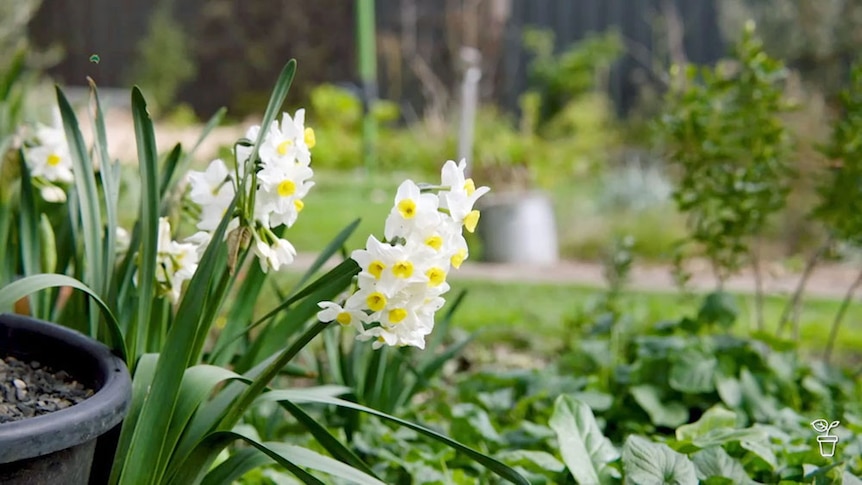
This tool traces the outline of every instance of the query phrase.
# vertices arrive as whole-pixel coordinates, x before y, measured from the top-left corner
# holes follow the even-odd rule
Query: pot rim
[[[20,315],[0,313],[0,338],[35,338],[52,340],[57,344],[92,358],[103,384],[93,395],[81,402],[67,408],[31,418],[0,424],[0,464],[33,458],[76,446],[93,440],[106,433],[121,422],[124,418],[131,400],[131,380],[124,361],[113,354],[107,346],[76,331],[59,325]],[[14,355],[14,344],[8,346],[7,342],[0,342],[0,348]]]

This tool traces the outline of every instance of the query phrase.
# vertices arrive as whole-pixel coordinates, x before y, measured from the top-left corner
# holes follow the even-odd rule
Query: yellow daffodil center
[[[453,267],[458,268],[460,267],[466,258],[467,254],[467,250],[462,249],[452,256],[450,260]]]
[[[480,217],[480,212],[477,210],[472,210],[464,219],[464,225],[467,230],[472,234],[475,230]]]
[[[467,194],[469,196],[473,195],[476,189],[474,181],[470,178],[469,178],[465,180],[464,187],[463,187]]]
[[[445,282],[446,274],[444,270],[436,267],[432,267],[426,272],[426,276],[429,278],[428,286],[438,286],[444,282]]]
[[[408,261],[399,261],[394,265],[392,270],[394,275],[399,278],[408,278],[412,276],[414,268],[412,262]]]
[[[304,140],[309,149],[313,148],[316,144],[316,139],[314,131],[312,128],[309,127],[304,129]]]
[[[51,166],[55,166],[59,165],[62,160],[61,157],[53,153],[51,153],[47,158],[47,164]]]
[[[368,268],[368,272],[373,275],[376,279],[380,278],[385,268],[386,267],[384,263],[378,260],[375,260],[370,263]]]
[[[278,154],[283,156],[287,154],[288,151],[293,144],[293,141],[289,140],[286,140],[282,142],[277,146],[277,150]]]
[[[297,198],[294,202],[295,211],[300,212],[302,211],[304,207],[304,203],[302,200],[298,199]]]
[[[282,197],[287,197],[294,194],[296,187],[293,181],[289,180],[285,180],[278,184],[277,190],[278,194]]]
[[[426,245],[436,250],[440,250],[443,244],[443,240],[441,236],[438,235],[434,235],[427,238],[425,242]]]
[[[336,316],[336,320],[339,324],[344,325],[348,325],[352,322],[352,318],[349,312],[343,311]]]
[[[389,311],[389,322],[393,324],[397,324],[404,320],[407,315],[407,311],[401,308],[397,308]]]
[[[414,217],[416,212],[416,203],[411,199],[404,199],[397,204],[398,211],[404,219],[410,219]]]
[[[386,306],[387,300],[383,294],[379,292],[375,292],[370,294],[369,294],[366,300],[367,307],[371,310],[375,312],[381,311]]]

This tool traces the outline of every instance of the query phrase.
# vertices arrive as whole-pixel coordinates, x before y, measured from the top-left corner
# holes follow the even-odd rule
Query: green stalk
[[[363,148],[363,158],[367,176],[372,174],[376,164],[375,145],[377,134],[377,127],[372,113],[377,94],[376,77],[377,66],[376,61],[375,30],[375,0],[358,0],[356,8],[357,34],[357,40],[359,64],[359,72],[363,87],[363,136],[362,140]]]

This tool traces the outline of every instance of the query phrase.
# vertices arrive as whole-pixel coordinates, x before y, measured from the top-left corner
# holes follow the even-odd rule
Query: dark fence
[[[688,61],[702,63],[716,61],[725,51],[717,23],[716,0],[377,0],[379,83],[382,97],[400,100],[408,113],[419,115],[449,110],[457,97],[461,68],[459,57],[460,45],[477,45],[483,53],[482,97],[513,110],[519,96],[527,87],[528,56],[521,41],[525,26],[548,28],[554,32],[558,51],[592,33],[615,27],[625,40],[628,53],[612,69],[608,89],[622,114],[634,103],[640,83],[658,83],[667,64],[668,12],[677,15],[681,47]],[[235,107],[243,100],[259,105],[286,57],[297,57],[302,65],[296,84],[301,97],[314,82],[356,83],[353,3],[342,0],[243,2],[227,0],[177,0],[174,4],[174,15],[192,40],[192,52],[198,65],[197,75],[179,95],[205,114],[225,104]],[[66,52],[63,61],[48,71],[61,82],[82,86],[89,75],[103,86],[128,87],[131,83],[131,69],[155,4],[154,0],[44,0],[41,10],[31,24],[31,34],[38,45],[60,44]],[[94,52],[102,58],[98,65],[88,61]]]

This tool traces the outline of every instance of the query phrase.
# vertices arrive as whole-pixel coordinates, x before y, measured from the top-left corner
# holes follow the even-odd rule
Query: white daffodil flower
[[[473,209],[475,202],[483,195],[491,190],[487,187],[476,188],[473,180],[465,177],[466,161],[462,160],[458,165],[450,159],[444,165],[441,171],[441,185],[446,188],[438,195],[440,202],[440,207],[449,211],[451,217],[470,232],[474,232],[480,216],[479,211]]]
[[[438,220],[438,210],[439,200],[434,194],[428,193],[423,194],[417,184],[411,180],[406,180],[398,188],[394,202],[394,206],[386,220],[384,232],[385,238],[391,241],[398,237],[406,237],[416,229],[434,225]]]
[[[296,222],[299,213],[305,205],[301,202],[315,184],[309,180],[313,175],[313,171],[309,167],[300,165],[289,165],[285,166],[267,166],[258,173],[261,188],[258,192],[258,196],[255,202],[256,215],[262,222],[271,227],[277,227],[283,225],[290,227]]]
[[[199,258],[198,245],[191,243],[180,243],[172,240],[170,223],[167,218],[161,217],[159,221],[155,279],[159,289],[160,294],[168,296],[173,303],[178,303],[183,283],[192,278],[198,266]],[[133,282],[138,285],[138,271],[133,276]]]
[[[298,109],[293,117],[283,112],[281,123],[273,122],[268,131],[260,150],[261,160],[266,164],[282,165],[295,163],[306,166],[310,165],[310,149],[315,145],[316,141],[313,130],[304,126],[305,109]]]
[[[52,184],[46,184],[40,188],[40,194],[43,200],[47,202],[54,203],[62,203],[67,201],[67,194],[62,188]]]
[[[39,145],[25,149],[25,155],[32,177],[40,177],[50,182],[72,183],[74,179],[72,171],[72,162],[68,144],[62,127],[51,127],[44,125],[37,125],[36,136]]]
[[[232,177],[232,173],[221,159],[214,159],[208,166],[205,171],[188,171],[188,177],[190,188],[190,199],[198,205],[205,206],[217,203],[223,203],[223,199],[227,199],[229,204],[234,194],[234,187]]]
[[[277,271],[282,267],[292,263],[296,255],[296,250],[289,241],[277,237],[272,245],[268,244],[256,235],[253,250],[258,258],[262,270],[266,273],[270,270]]]
[[[321,309],[317,314],[317,319],[323,323],[336,322],[345,327],[350,326],[361,332],[365,330],[362,324],[365,320],[366,315],[363,311],[346,309],[336,303],[327,301],[317,303]]]

